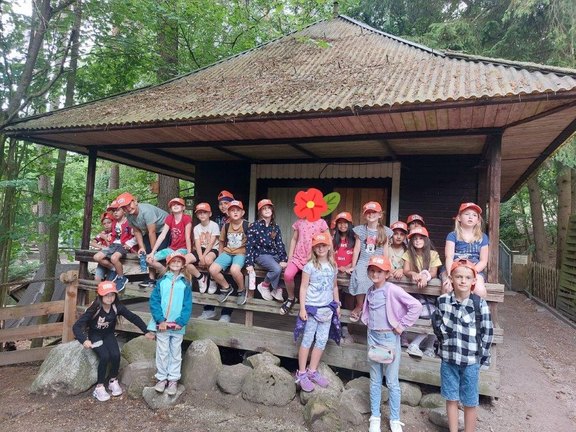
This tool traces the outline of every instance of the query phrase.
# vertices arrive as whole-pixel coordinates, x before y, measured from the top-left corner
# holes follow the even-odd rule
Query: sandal
[[[354,310],[352,311],[351,312],[349,318],[350,321],[354,323],[358,322],[360,319],[361,312],[359,311]]]
[[[289,313],[292,309],[295,303],[296,299],[295,298],[291,299],[288,299],[282,303],[280,310],[280,314],[283,315],[289,314]]]

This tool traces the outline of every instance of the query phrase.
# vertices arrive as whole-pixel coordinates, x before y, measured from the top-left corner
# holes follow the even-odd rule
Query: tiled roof
[[[7,130],[91,127],[179,122],[183,123],[213,119],[233,120],[242,117],[261,117],[368,109],[418,104],[528,95],[542,93],[554,94],[576,90],[576,71],[540,65],[482,58],[436,51],[378,31],[349,18],[341,16],[334,19],[317,23],[297,32],[168,82],[21,121],[10,126]]]

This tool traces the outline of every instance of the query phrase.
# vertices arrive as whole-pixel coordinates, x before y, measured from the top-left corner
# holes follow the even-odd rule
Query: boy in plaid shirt
[[[458,260],[453,263],[450,270],[450,277],[455,291],[443,295],[438,298],[438,309],[436,316],[437,329],[441,333],[439,354],[442,360],[441,367],[441,394],[446,400],[446,407],[450,432],[458,432],[458,400],[464,407],[464,416],[465,432],[475,432],[477,417],[477,407],[479,403],[479,372],[481,365],[489,365],[490,347],[493,337],[493,326],[489,308],[485,300],[473,294],[477,276],[474,263],[467,260]],[[479,306],[479,314],[476,310],[475,304]],[[478,314],[480,318],[479,323],[476,322]]]

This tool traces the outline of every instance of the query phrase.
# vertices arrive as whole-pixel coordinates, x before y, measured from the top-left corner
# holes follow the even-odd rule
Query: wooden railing
[[[558,269],[538,263],[531,263],[529,273],[529,285],[527,291],[531,294],[555,309],[556,305],[560,275],[560,273]]]
[[[12,319],[20,319],[26,317],[34,317],[47,316],[53,314],[64,314],[63,322],[40,324],[11,328],[0,328],[0,343],[50,337],[61,337],[63,342],[67,342],[73,339],[72,326],[76,318],[76,303],[77,295],[74,283],[77,279],[77,272],[71,271],[61,274],[60,279],[67,286],[66,295],[64,300],[29,305],[0,308],[0,321]],[[44,360],[53,346],[42,347],[0,352],[0,366],[4,365]]]

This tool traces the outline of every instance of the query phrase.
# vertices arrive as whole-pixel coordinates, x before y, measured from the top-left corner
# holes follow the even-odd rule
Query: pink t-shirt
[[[169,226],[170,230],[171,241],[169,247],[171,249],[175,251],[179,249],[187,249],[185,234],[185,228],[187,224],[192,224],[192,217],[184,213],[179,223],[176,222],[174,216],[171,214],[165,218],[165,224]]]
[[[300,269],[302,269],[306,263],[310,260],[312,240],[314,236],[328,230],[327,223],[322,218],[314,222],[310,222],[305,219],[298,219],[292,226],[293,229],[298,232],[298,239],[292,257],[292,262]]]

